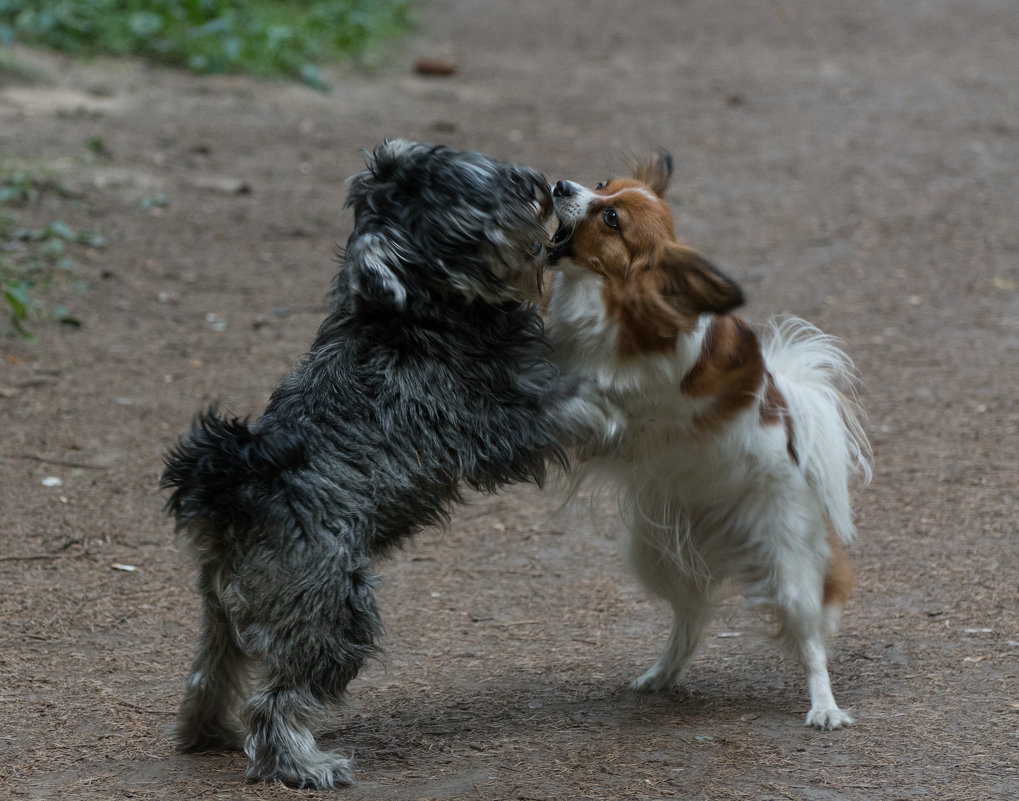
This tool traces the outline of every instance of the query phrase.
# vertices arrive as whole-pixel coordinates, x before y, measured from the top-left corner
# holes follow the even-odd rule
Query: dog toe
[[[828,708],[812,708],[808,714],[804,725],[810,727],[822,730],[835,730],[843,727],[852,725],[855,721],[849,714],[836,707]]]

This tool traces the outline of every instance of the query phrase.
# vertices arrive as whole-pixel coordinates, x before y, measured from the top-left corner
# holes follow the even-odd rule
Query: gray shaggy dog
[[[543,481],[548,461],[562,461],[567,448],[605,425],[590,418],[601,414],[561,384],[549,360],[541,321],[532,301],[538,290],[552,201],[545,178],[529,167],[496,161],[481,154],[397,140],[388,142],[366,158],[368,169],[352,178],[347,205],[354,207],[354,226],[332,294],[332,306],[308,354],[274,392],[264,414],[252,424],[212,411],[202,415],[167,458],[161,485],[173,490],[166,505],[197,564],[202,607],[201,634],[175,731],[178,748],[190,752],[244,748],[250,780],[279,780],[290,786],[324,788],[353,782],[351,759],[317,749],[313,731],[369,657],[377,654],[381,625],[374,595],[373,561],[418,531],[445,519],[464,486],[490,492],[511,481]]]

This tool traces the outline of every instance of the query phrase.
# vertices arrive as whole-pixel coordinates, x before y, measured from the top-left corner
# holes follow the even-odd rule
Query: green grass
[[[410,7],[419,0],[229,0],[0,0],[0,43],[21,42],[79,55],[133,55],[203,73],[247,73],[262,76],[298,79],[321,90],[327,88],[316,65],[360,57],[381,42],[400,33],[408,26]]]
[[[23,226],[17,210],[34,205],[44,193],[66,194],[66,190],[52,181],[33,178],[23,171],[0,169],[0,312],[6,316],[10,332],[26,338],[33,338],[28,326],[30,318],[45,312],[65,325],[76,326],[77,322],[64,308],[57,306],[47,309],[37,298],[38,294],[59,285],[78,284],[75,272],[74,250],[81,247],[101,248],[104,244],[104,237],[94,229],[77,230],[58,219],[38,227]]]
[[[0,47],[16,42],[83,56],[99,55],[136,56],[202,73],[243,73],[300,80],[318,89],[328,89],[317,65],[365,57],[381,43],[409,27],[411,9],[423,0],[147,0],[0,0]],[[75,231],[58,220],[32,230],[21,225],[14,209],[34,204],[41,193],[61,189],[26,172],[14,172],[0,163],[0,311],[14,331],[28,337],[27,321],[44,309],[36,295],[73,272],[72,250],[78,246],[101,247],[102,237],[93,231]],[[34,73],[0,49],[0,86],[9,80],[34,80]],[[103,140],[95,137],[84,143],[94,156],[108,156]]]

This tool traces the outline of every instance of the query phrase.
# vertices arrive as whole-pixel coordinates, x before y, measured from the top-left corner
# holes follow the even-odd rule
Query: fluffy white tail
[[[801,468],[826,509],[834,530],[843,542],[851,541],[855,535],[849,492],[850,478],[858,475],[865,484],[871,480],[870,447],[862,425],[862,412],[857,402],[858,377],[853,363],[841,348],[841,343],[802,319],[791,317],[770,321],[761,339],[765,361],[788,405],[793,423],[793,443]]]

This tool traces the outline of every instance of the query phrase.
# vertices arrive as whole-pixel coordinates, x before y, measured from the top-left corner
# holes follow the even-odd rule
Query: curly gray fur
[[[185,752],[243,748],[249,757],[247,778],[323,789],[354,780],[349,758],[318,750],[312,732],[327,707],[342,700],[346,686],[378,648],[381,624],[374,597],[373,560],[426,526],[445,520],[465,486],[489,492],[516,480],[542,482],[549,462],[562,462],[571,441],[586,431],[584,402],[562,387],[548,356],[541,320],[529,298],[540,273],[551,203],[546,179],[527,166],[507,164],[476,153],[398,140],[389,142],[367,157],[367,170],[353,178],[348,200],[356,219],[332,293],[332,306],[309,353],[275,391],[263,415],[251,425],[212,410],[197,419],[188,436],[168,455],[161,485],[172,490],[167,507],[196,560],[202,605],[202,633],[176,727],[177,744]]]

